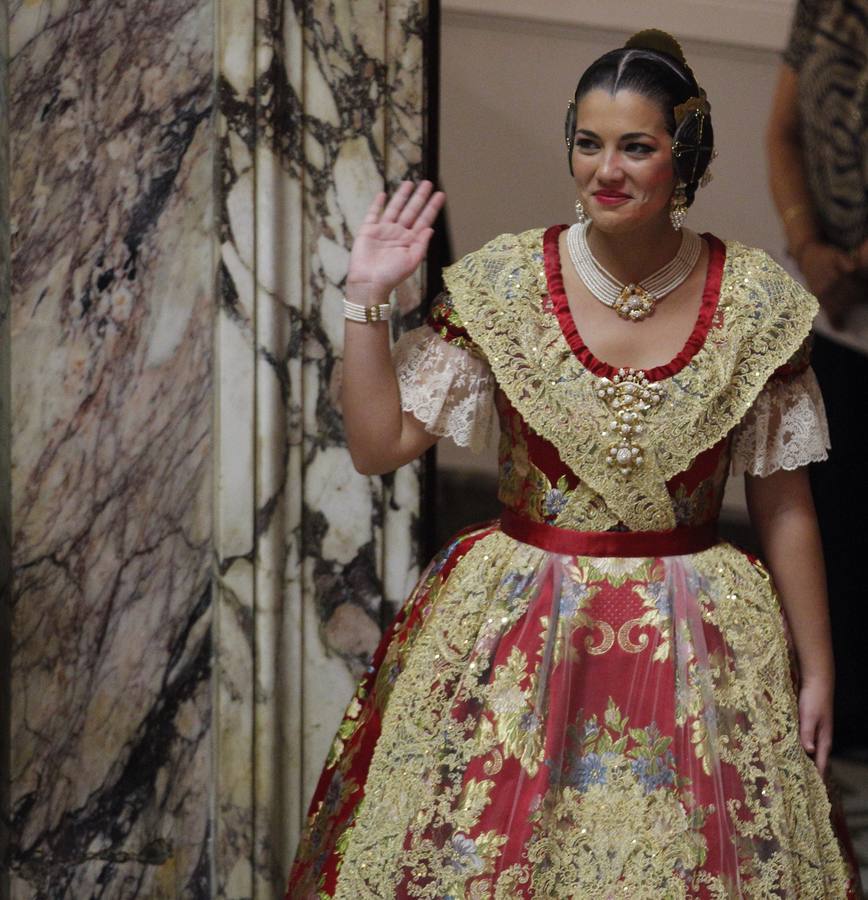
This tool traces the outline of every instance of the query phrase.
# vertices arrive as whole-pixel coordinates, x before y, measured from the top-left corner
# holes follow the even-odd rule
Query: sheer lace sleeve
[[[483,450],[491,440],[494,421],[494,379],[487,362],[464,347],[444,340],[428,324],[404,333],[393,348],[393,359],[399,386],[403,411],[412,413],[430,433],[452,438],[457,445],[470,447],[475,453]]]
[[[830,445],[826,415],[818,383],[812,369],[808,368],[791,378],[771,378],[733,434],[732,469],[734,474],[768,475],[780,469],[792,470],[813,462],[825,460]]]

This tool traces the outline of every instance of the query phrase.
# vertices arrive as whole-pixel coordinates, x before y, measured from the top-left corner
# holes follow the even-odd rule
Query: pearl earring
[[[670,211],[669,215],[672,226],[675,231],[680,230],[687,215],[687,206],[686,185],[682,182],[678,182],[672,196],[670,203]]]
[[[576,199],[575,206],[576,216],[578,223],[584,225],[589,221],[589,217],[586,212],[580,199]]]

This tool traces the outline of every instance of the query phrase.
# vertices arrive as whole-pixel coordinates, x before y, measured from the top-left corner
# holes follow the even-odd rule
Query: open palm
[[[433,230],[431,226],[444,203],[445,195],[441,192],[434,192],[432,183],[424,180],[415,189],[412,182],[404,181],[386,205],[386,195],[382,192],[373,201],[352,246],[347,280],[348,284],[365,284],[384,294],[388,293],[412,274],[424,259]]]

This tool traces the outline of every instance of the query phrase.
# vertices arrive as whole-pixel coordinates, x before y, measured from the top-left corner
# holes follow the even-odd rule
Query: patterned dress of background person
[[[432,432],[480,447],[498,416],[501,426],[499,496],[505,508],[502,519],[461,533],[432,561],[386,635],[345,714],[312,801],[287,894],[290,898],[473,898],[850,897],[856,889],[833,831],[824,783],[799,741],[791,662],[779,601],[762,563],[713,536],[729,470],[763,475],[825,457],[825,417],[804,347],[817,303],[763,252],[706,235],[711,251],[700,312],[687,343],[669,363],[649,370],[615,370],[591,354],[568,311],[556,226],[498,238],[445,271],[446,286],[426,325],[403,336],[394,350],[403,405]],[[608,461],[625,424],[640,461],[627,476],[627,460]],[[584,532],[580,554],[569,538]]]
[[[832,447],[828,462],[812,467],[811,478],[827,566],[830,610],[836,667],[835,744],[836,752],[868,752],[868,723],[864,695],[868,665],[863,643],[868,624],[863,567],[868,551],[868,529],[859,525],[868,501],[868,477],[865,465],[864,423],[868,408],[868,121],[868,0],[799,0],[772,113],[769,140],[769,163],[772,189],[787,237],[790,252],[808,285],[821,304],[812,359],[827,408]]]

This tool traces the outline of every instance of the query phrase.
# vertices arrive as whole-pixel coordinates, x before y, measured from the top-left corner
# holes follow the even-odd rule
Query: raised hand
[[[432,225],[444,203],[445,195],[441,192],[434,192],[431,181],[422,181],[416,188],[411,181],[404,181],[386,204],[386,193],[379,193],[370,206],[352,246],[347,281],[347,294],[356,293],[361,287],[369,296],[384,298],[399,284],[411,275],[424,259],[433,230]]]

